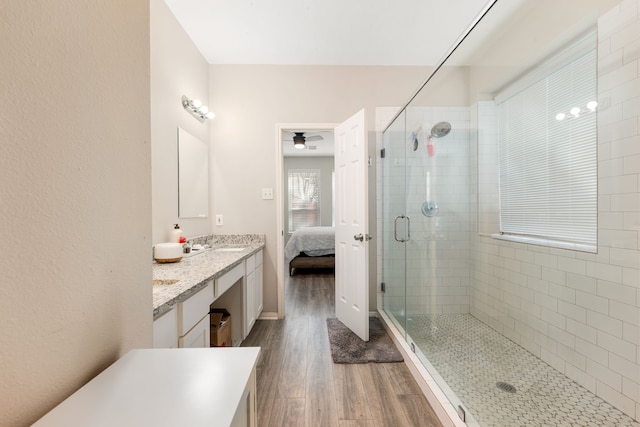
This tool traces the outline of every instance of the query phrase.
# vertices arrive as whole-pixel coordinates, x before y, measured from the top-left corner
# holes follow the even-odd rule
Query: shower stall
[[[585,158],[579,168],[592,170],[592,177],[575,176],[566,199],[578,199],[579,209],[556,215],[578,224],[590,209],[595,217],[604,217],[602,205],[596,205],[598,168],[602,169],[602,145],[597,139],[596,128],[608,128],[610,117],[597,111],[609,98],[616,77],[596,61],[599,49],[610,48],[607,40],[628,30],[628,24],[614,18],[625,11],[635,10],[637,23],[640,0],[613,1],[507,2],[499,0],[490,3],[404,107],[400,109],[377,142],[381,151],[379,174],[380,258],[379,274],[383,287],[381,316],[426,372],[425,382],[434,391],[450,425],[499,426],[640,426],[640,285],[635,282],[598,273],[618,264],[610,241],[572,241],[524,233],[507,232],[507,156],[524,158],[524,168],[537,163],[540,151],[555,172],[570,170],[565,161]],[[525,187],[516,187],[516,197],[536,188],[534,172],[525,171]],[[555,147],[582,144],[563,159]],[[533,207],[533,195],[528,223],[542,223]],[[523,151],[512,156],[517,139],[525,141]],[[558,19],[550,22],[547,12],[553,8]],[[603,235],[594,222],[595,235]],[[556,187],[555,181],[540,187]]]

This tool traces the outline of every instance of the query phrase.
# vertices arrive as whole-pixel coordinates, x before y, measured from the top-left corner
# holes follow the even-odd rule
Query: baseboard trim
[[[260,320],[277,320],[279,319],[278,314],[277,312],[262,312],[260,316],[257,318]]]

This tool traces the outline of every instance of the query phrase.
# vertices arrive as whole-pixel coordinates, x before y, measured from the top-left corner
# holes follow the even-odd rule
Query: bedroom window
[[[301,228],[321,225],[320,206],[320,169],[308,169],[304,170],[296,169],[290,169],[288,173],[288,232],[291,233]]]
[[[595,252],[597,243],[597,158],[596,111],[597,103],[595,34],[591,34],[567,48],[508,88],[496,98],[499,108],[500,135],[499,150],[500,155],[499,164],[500,216],[501,234],[493,237],[553,247]]]

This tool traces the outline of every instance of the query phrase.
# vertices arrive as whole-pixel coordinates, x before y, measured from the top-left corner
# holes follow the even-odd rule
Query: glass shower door
[[[384,310],[401,332],[406,336],[406,245],[405,241],[409,236],[408,221],[404,214],[406,210],[406,176],[405,172],[406,150],[407,141],[405,128],[404,111],[383,134],[383,145],[385,153],[382,163],[382,186],[383,200],[382,204],[383,238],[383,281],[385,285],[385,291],[383,301]]]

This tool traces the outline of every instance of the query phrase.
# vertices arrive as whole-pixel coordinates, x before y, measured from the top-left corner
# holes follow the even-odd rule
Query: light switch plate
[[[274,198],[273,193],[273,188],[263,188],[262,191],[262,199],[265,200],[271,200]]]
[[[218,226],[222,226],[223,224],[223,215],[221,214],[217,214],[216,217],[216,225]]]

